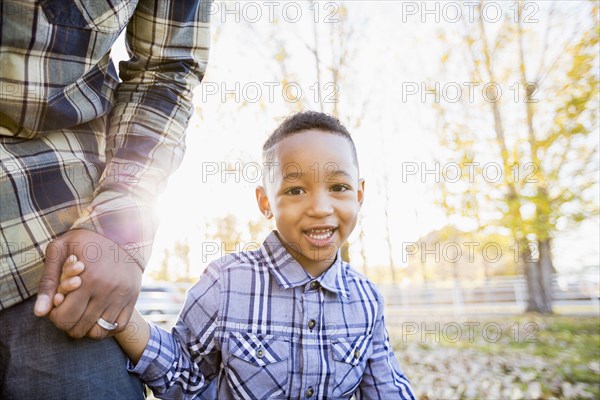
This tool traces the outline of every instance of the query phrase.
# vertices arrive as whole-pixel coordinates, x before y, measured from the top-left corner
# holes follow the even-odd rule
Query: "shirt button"
[[[312,283],[311,281],[310,287],[313,289],[319,289],[320,287],[320,283],[317,281],[313,281]]]
[[[312,320],[309,320],[308,325],[309,329],[311,329],[312,330],[316,325],[316,321],[314,319],[310,319]]]
[[[258,358],[262,358],[264,355],[264,350],[261,348],[260,348],[256,351],[256,355]]]
[[[358,350],[355,350],[354,354],[354,358],[357,359],[359,358],[361,353],[360,354],[360,350],[356,349]]]
[[[310,388],[306,390],[305,395],[306,398],[309,398],[313,396],[314,392],[313,388],[311,386]]]

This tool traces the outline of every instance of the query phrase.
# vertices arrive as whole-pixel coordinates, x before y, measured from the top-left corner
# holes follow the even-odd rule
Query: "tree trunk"
[[[547,239],[538,243],[539,256],[537,260],[533,260],[530,249],[528,247],[524,255],[524,264],[529,296],[528,299],[527,312],[535,312],[544,314],[548,314],[552,313],[552,290],[553,270],[550,251],[550,241]]]
[[[555,271],[552,261],[551,246],[550,239],[547,239],[540,241],[539,246],[540,257],[538,262],[542,280],[542,286],[544,290],[544,304],[543,313],[552,313],[553,297],[553,279]]]

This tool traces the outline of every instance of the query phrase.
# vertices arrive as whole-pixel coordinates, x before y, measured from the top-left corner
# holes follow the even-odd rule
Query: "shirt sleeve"
[[[361,383],[356,393],[357,399],[409,399],[414,400],[416,397],[410,383],[400,367],[389,341],[389,336],[385,325],[383,313],[383,300],[380,294],[378,296],[379,310],[373,333],[373,352],[367,363]]]
[[[83,228],[98,232],[117,243],[128,252],[132,259],[144,268],[149,258],[157,223],[153,213],[154,198],[165,186],[168,177],[181,163],[185,150],[185,130],[193,111],[192,90],[203,78],[208,60],[210,0],[174,0],[166,1],[140,0],[127,28],[126,43],[130,59],[120,63],[120,77],[122,81],[115,93],[114,106],[108,118],[108,132],[106,144],[106,166],[91,203],[84,215],[75,222],[72,229]]]
[[[216,397],[217,379],[221,361],[219,334],[219,316],[221,300],[221,287],[219,283],[219,268],[212,263],[198,282],[188,293],[184,307],[174,328],[168,332],[150,323],[151,330],[150,339],[137,365],[129,364],[129,371],[140,375],[141,379],[152,389],[155,395],[165,399],[203,399],[211,399]]]

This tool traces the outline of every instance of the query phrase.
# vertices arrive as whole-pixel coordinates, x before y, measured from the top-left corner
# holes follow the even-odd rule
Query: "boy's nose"
[[[330,198],[327,193],[316,193],[312,196],[310,205],[307,211],[307,215],[318,218],[329,215],[333,213],[333,206]]]

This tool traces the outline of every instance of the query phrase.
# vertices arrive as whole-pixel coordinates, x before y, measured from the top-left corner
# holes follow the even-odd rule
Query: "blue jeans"
[[[143,385],[137,376],[126,372],[127,358],[113,338],[99,341],[86,338],[82,339],[72,339],[64,332],[58,329],[46,318],[39,318],[32,314],[36,296],[0,312],[0,399],[8,399],[145,399]]]

